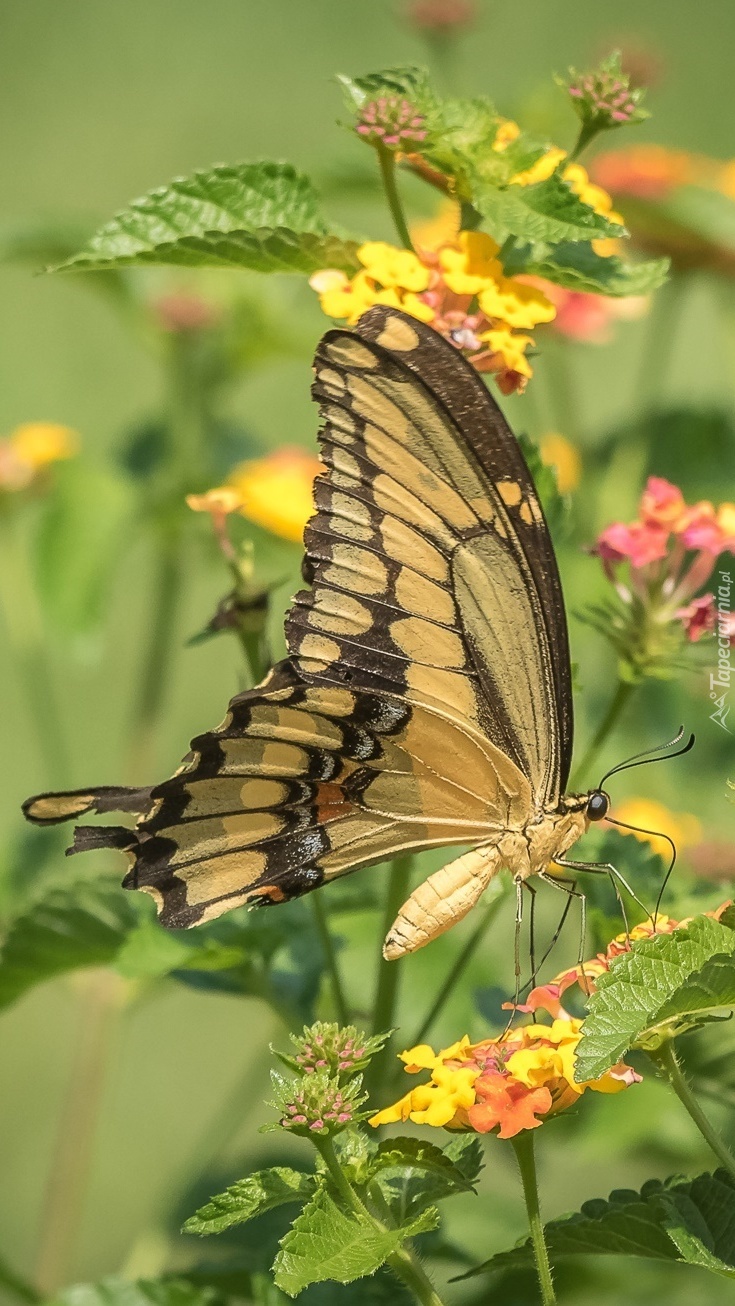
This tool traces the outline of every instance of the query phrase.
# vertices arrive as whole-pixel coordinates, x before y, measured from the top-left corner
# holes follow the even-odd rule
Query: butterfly
[[[304,588],[295,596],[286,620],[287,657],[257,687],[234,696],[222,725],[197,737],[175,776],[152,788],[105,787],[31,797],[23,807],[30,821],[47,825],[88,813],[129,812],[136,826],[78,826],[70,853],[110,846],[126,852],[132,864],[123,886],[151,894],[167,927],[190,927],[243,905],[274,905],[305,894],[342,875],[412,850],[469,844],[465,852],[420,883],[404,904],[384,943],[389,960],[418,949],[466,915],[501,868],[509,869],[519,889],[534,874],[544,879],[587,828],[607,814],[609,798],[602,789],[566,795],[573,740],[570,658],[563,596],[551,538],[530,472],[509,426],[474,369],[435,330],[388,306],[375,306],[353,329],[328,330],[315,352],[313,393],[323,422],[319,440],[326,472],[315,479],[314,513],[305,530]]]

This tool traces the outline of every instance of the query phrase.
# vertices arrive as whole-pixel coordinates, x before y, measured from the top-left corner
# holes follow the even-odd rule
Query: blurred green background
[[[427,60],[426,49],[394,0],[273,0],[267,5],[245,0],[131,0],[116,6],[93,0],[28,0],[4,7],[0,29],[2,228],[6,234],[60,218],[88,232],[135,196],[172,177],[215,162],[264,157],[285,158],[313,174],[330,212],[352,228],[391,237],[381,200],[343,192],[338,178],[359,153],[337,121],[342,107],[332,74]],[[173,1234],[188,1187],[218,1153],[211,1188],[274,1148],[257,1139],[268,1072],[263,1049],[276,1028],[260,1004],[168,985],[115,1021],[82,1230],[69,1269],[71,1281],[115,1272],[151,1274],[187,1255]],[[709,0],[697,10],[688,0],[621,0],[609,10],[585,0],[480,1],[480,21],[462,40],[453,74],[456,91],[491,94],[502,112],[572,139],[551,74],[587,64],[616,44],[652,49],[661,62],[661,81],[649,98],[654,117],[625,142],[651,140],[724,158],[734,153],[729,91],[735,19],[732,0]],[[105,299],[73,276],[33,276],[28,266],[3,268],[0,307],[0,433],[37,418],[67,423],[82,433],[84,459],[103,466],[137,423],[164,405],[160,368]],[[238,681],[238,650],[224,638],[181,653],[171,675],[153,775],[123,775],[126,727],[149,603],[148,543],[131,530],[115,580],[109,618],[93,635],[55,640],[51,654],[72,749],[72,784],[155,780],[177,763],[190,736],[218,720]],[[55,1132],[82,1018],[91,1019],[77,980],[43,985],[0,1018],[0,1245],[18,1269],[32,1275]],[[613,1104],[593,1102],[569,1145],[559,1123],[544,1150],[545,1214],[555,1215],[620,1183],[631,1186],[651,1175],[712,1165],[679,1109],[653,1084]],[[615,794],[640,791],[698,815],[712,837],[729,838],[725,785],[729,742],[709,723],[704,670],[688,673],[675,698],[659,687],[644,691],[635,716],[610,746],[609,763],[674,731],[682,719],[702,736],[697,759],[652,770]],[[298,279],[281,285],[244,274],[255,295],[276,296],[294,344],[289,356],[272,355],[231,389],[226,409],[262,446],[313,442],[317,423],[309,398],[309,356],[325,324],[312,292]],[[657,400],[666,403],[731,409],[735,382],[735,329],[723,329],[722,290],[705,277],[692,277],[686,308]],[[590,449],[635,409],[649,321],[622,324],[613,343],[603,348],[570,344],[578,388],[575,439]],[[6,841],[18,834],[20,801],[45,782],[43,757],[12,670],[0,648],[2,747],[1,830]],[[450,1233],[488,1255],[522,1234],[521,1203],[504,1150],[492,1144],[483,1205],[459,1202],[450,1218]],[[572,640],[579,669],[582,733],[605,700],[613,662],[602,641],[573,621]],[[715,1282],[694,1271],[642,1267],[627,1300],[726,1301]],[[208,620],[224,585],[203,528],[201,549],[192,548],[180,642]],[[640,488],[623,469],[614,485],[589,485],[595,506],[585,539],[612,517],[631,513]],[[689,494],[733,498],[733,462],[702,466],[700,449],[692,447]],[[513,423],[540,436],[550,426],[543,358],[539,364],[539,397],[515,398],[504,405]],[[597,579],[597,564],[579,552],[580,539],[562,549],[562,572],[578,607]],[[240,1128],[219,1147],[213,1123],[249,1065]],[[353,946],[343,956],[355,995],[375,951],[364,927],[352,924]],[[432,968],[420,956],[406,963],[406,1014],[430,981]],[[492,958],[479,957],[469,981],[477,987],[496,980]],[[162,276],[161,286],[197,288],[197,277]],[[590,1291],[596,1302],[619,1301],[596,1282]],[[277,558],[292,569],[297,551],[283,550]],[[609,1164],[610,1131],[618,1149]],[[443,941],[430,965],[441,966]]]

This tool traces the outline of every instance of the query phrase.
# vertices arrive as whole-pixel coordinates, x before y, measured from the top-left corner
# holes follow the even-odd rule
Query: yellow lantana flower
[[[324,468],[315,456],[298,447],[284,447],[262,458],[242,462],[230,475],[227,490],[234,490],[240,499],[239,511],[250,520],[287,540],[301,542],[306,524],[314,512],[313,497],[313,484],[315,476]]]
[[[30,485],[54,462],[69,459],[78,453],[80,442],[78,433],[67,426],[49,422],[30,422],[18,426],[7,439],[0,441],[0,490],[13,491],[24,489]]]
[[[555,470],[558,492],[563,495],[573,492],[579,484],[582,464],[580,455],[576,447],[560,433],[549,433],[540,440],[540,454],[543,463]]]
[[[357,256],[364,269],[350,278],[343,272],[333,269],[320,270],[311,277],[309,284],[319,294],[322,310],[330,317],[346,320],[349,325],[354,325],[368,308],[378,303],[400,309],[426,322],[432,322],[434,310],[418,296],[429,287],[430,271],[413,252],[392,246],[385,242],[370,241],[365,243],[358,249]]]
[[[487,347],[491,355],[498,355],[502,360],[504,370],[510,373],[517,373],[526,378],[530,379],[533,373],[530,363],[525,354],[527,348],[534,345],[534,339],[530,336],[522,334],[515,335],[508,329],[503,327],[486,331],[480,334],[480,338]]]
[[[641,1078],[629,1067],[619,1063],[599,1079],[579,1084],[574,1080],[574,1059],[583,1023],[564,1014],[548,1025],[538,1023],[507,1030],[498,1038],[471,1044],[467,1036],[436,1054],[429,1045],[419,1045],[400,1054],[408,1073],[431,1072],[429,1081],[413,1089],[396,1102],[370,1118],[372,1126],[408,1121],[440,1128],[469,1129],[482,1133],[496,1131],[501,1138],[511,1138],[523,1130],[539,1127],[542,1117],[572,1106],[587,1089],[616,1093]]]
[[[497,258],[499,247],[491,237],[482,232],[461,232],[458,239],[459,249],[444,248],[438,256],[446,285],[456,294],[477,296],[480,308],[488,318],[499,319],[513,327],[528,328],[553,319],[556,311],[541,289],[504,275],[502,266]]]
[[[642,827],[641,831],[622,832],[633,834],[639,841],[648,843],[654,851],[663,857],[670,857],[671,849],[666,840],[646,831],[656,831],[669,836],[679,849],[699,842],[702,837],[702,826],[697,817],[689,813],[675,813],[662,804],[654,800],[633,797],[625,800],[616,807],[616,818],[627,824]]]

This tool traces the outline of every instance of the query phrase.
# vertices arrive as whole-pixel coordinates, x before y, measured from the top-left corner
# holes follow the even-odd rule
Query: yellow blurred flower
[[[301,542],[306,523],[313,514],[313,484],[315,476],[324,468],[314,455],[298,447],[287,446],[259,459],[243,462],[232,471],[226,490],[236,493],[239,499],[238,507],[243,516],[287,540]]]
[[[701,840],[703,827],[697,817],[689,813],[675,813],[662,804],[654,800],[631,797],[616,806],[615,815],[617,819],[631,825],[642,827],[643,831],[656,831],[669,836],[679,849],[695,844]],[[633,831],[634,836],[640,841],[649,843],[654,851],[663,857],[670,857],[671,850],[666,840],[658,837],[654,834]]]
[[[573,492],[579,484],[582,466],[580,454],[575,446],[561,434],[553,432],[544,436],[540,442],[540,453],[542,461],[545,465],[552,467],[555,472],[557,485],[560,494],[564,495]]]
[[[520,134],[520,127],[515,121],[508,119],[501,119],[498,126],[492,147],[496,152],[503,152]]]
[[[19,425],[7,439],[0,441],[0,490],[14,491],[26,488],[54,462],[69,459],[78,453],[80,442],[79,434],[72,429],[60,424],[48,422],[30,422]]]
[[[536,1023],[508,1030],[498,1038],[471,1044],[467,1036],[437,1053],[428,1045],[419,1045],[400,1054],[408,1073],[431,1072],[429,1081],[413,1089],[396,1102],[370,1118],[373,1127],[410,1120],[415,1123],[486,1133],[496,1130],[500,1138],[511,1138],[523,1130],[539,1127],[543,1118],[573,1105],[587,1089],[615,1094],[641,1078],[629,1067],[620,1062],[598,1080],[576,1083],[574,1076],[574,1058],[582,1033],[582,1022],[564,1014],[549,1024]]]
[[[421,250],[432,251],[439,249],[443,245],[456,243],[460,229],[460,206],[453,200],[445,198],[441,202],[436,213],[432,218],[413,224],[411,228],[411,234],[414,245]]]

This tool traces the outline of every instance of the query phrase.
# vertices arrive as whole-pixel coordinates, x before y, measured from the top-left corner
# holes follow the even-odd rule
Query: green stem
[[[600,127],[590,122],[586,122],[581,124],[580,130],[574,147],[569,156],[569,161],[574,161],[578,158],[591,142],[601,131]]]
[[[397,961],[386,961],[382,954],[382,944],[407,896],[413,859],[410,853],[395,857],[389,869],[383,923],[380,939],[381,953],[379,963],[373,1017],[372,1033],[376,1034],[391,1029],[393,1025],[400,972]]]
[[[542,1306],[556,1306],[557,1299],[555,1294],[551,1270],[540,1211],[534,1149],[533,1133],[529,1130],[523,1130],[511,1140],[520,1172],[529,1225],[532,1246],[541,1290]]]
[[[383,187],[397,233],[404,248],[413,252],[413,247],[397,186],[396,177],[395,157],[393,152],[381,144],[377,144],[377,150]]]
[[[350,1024],[350,1014],[343,986],[333,939],[329,926],[328,914],[321,893],[317,891],[310,895],[310,901],[326,964],[327,971],[329,975],[335,1012],[338,1022],[343,1026]]]
[[[16,666],[16,674],[23,685],[28,707],[47,768],[49,783],[55,786],[69,783],[70,767],[64,729],[50,666],[42,616],[25,543],[21,538],[11,512],[3,511],[0,515],[0,545],[2,552],[0,563],[0,605],[6,630],[7,644]]]
[[[67,1281],[84,1207],[96,1130],[104,1089],[108,1048],[121,1005],[120,979],[111,972],[100,971],[87,978],[78,1018],[78,1037],[56,1137],[54,1154],[47,1188],[37,1262],[36,1279],[44,1295],[52,1295]]]
[[[460,951],[439,989],[437,994],[414,1036],[409,1041],[408,1046],[414,1046],[423,1043],[480,944],[506,896],[510,886],[497,881],[499,891],[497,897],[486,906],[483,912],[479,913],[480,920]]]
[[[582,790],[582,786],[589,782],[587,777],[595,760],[627,704],[636,686],[629,682],[619,681],[608,708],[583,757],[576,769],[571,787],[573,791]]]
[[[735,1178],[735,1158],[719,1135],[702,1109],[684,1074],[677,1056],[674,1041],[668,1038],[651,1058],[660,1067],[680,1101],[707,1143],[725,1169]]]
[[[137,700],[132,716],[129,773],[132,782],[141,783],[149,778],[161,710],[168,685],[170,668],[176,646],[177,632],[177,619],[183,587],[182,531],[170,523],[161,524],[158,546],[157,570],[152,599],[152,613]]]
[[[579,438],[579,422],[580,404],[578,395],[571,351],[573,347],[572,342],[564,340],[556,340],[553,351],[549,351],[546,373],[551,398],[552,418],[555,429],[575,443]]]
[[[389,1218],[385,1223],[375,1217],[368,1209],[342,1170],[331,1139],[314,1137],[313,1141],[325,1164],[332,1181],[348,1207],[360,1218],[369,1220],[378,1232],[385,1233],[394,1225],[387,1205],[381,1202]],[[413,1251],[407,1243],[387,1258],[387,1263],[423,1306],[443,1306],[442,1301]]]
[[[669,281],[656,292],[653,298],[653,308],[646,325],[646,332],[636,387],[636,408],[644,415],[651,410],[659,399],[670,370],[672,358],[687,297],[688,279],[684,274],[675,272]]]
[[[0,1287],[6,1295],[13,1297],[30,1306],[34,1306],[42,1300],[41,1295],[35,1287],[10,1267],[4,1259],[0,1259]]]

